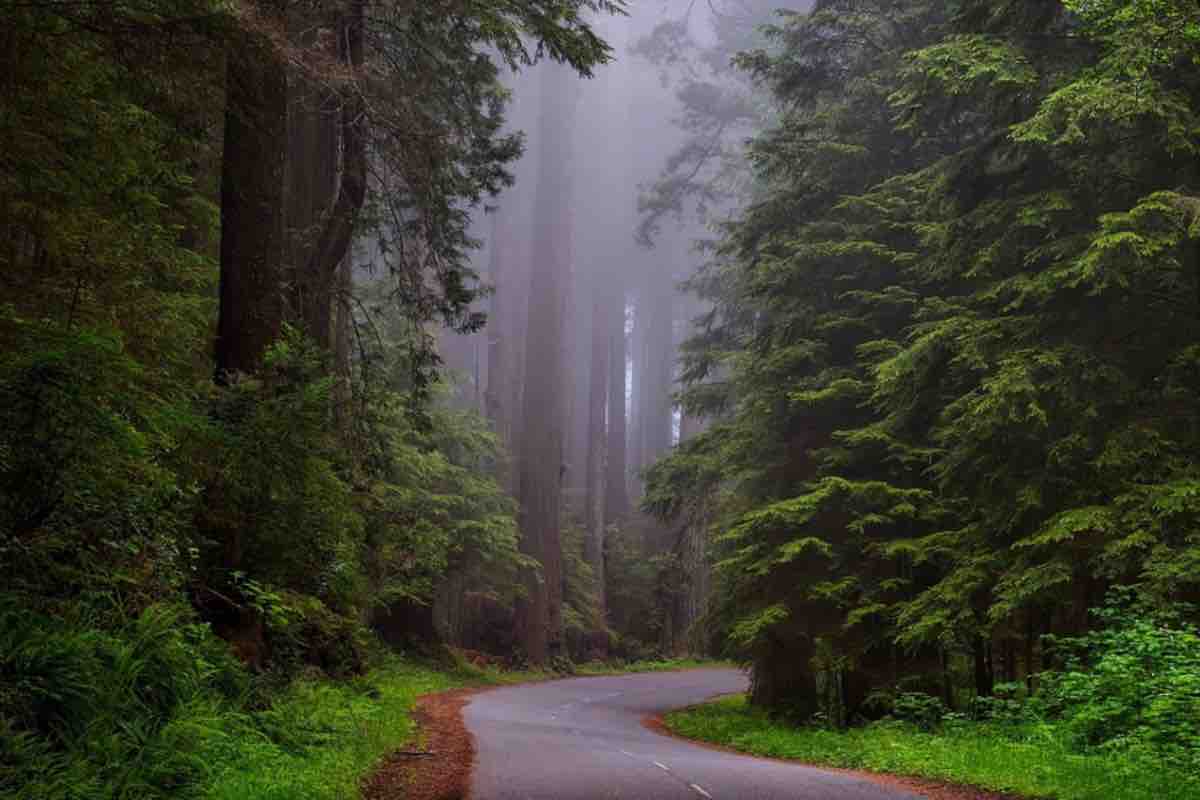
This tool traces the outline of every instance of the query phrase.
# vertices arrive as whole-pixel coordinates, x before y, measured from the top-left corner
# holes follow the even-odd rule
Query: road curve
[[[745,674],[731,669],[706,669],[674,672],[573,679],[493,690],[474,697],[464,711],[464,721],[475,739],[477,754],[470,800],[785,800],[914,800],[917,796],[843,774],[718,751],[654,733],[642,725],[644,717],[699,702],[719,694],[745,690]]]

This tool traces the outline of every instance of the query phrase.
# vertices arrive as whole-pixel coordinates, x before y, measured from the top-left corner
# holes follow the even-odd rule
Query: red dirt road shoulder
[[[413,712],[418,726],[418,734],[411,750],[399,751],[387,757],[381,765],[363,781],[362,791],[363,800],[464,800],[469,792],[472,766],[475,754],[474,742],[463,721],[462,709],[474,694],[487,689],[456,689],[419,698]]]

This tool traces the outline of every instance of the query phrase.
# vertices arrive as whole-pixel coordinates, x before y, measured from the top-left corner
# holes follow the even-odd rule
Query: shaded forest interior
[[[1200,34],[1200,10],[1192,0],[516,0],[502,3],[453,0],[0,0],[0,768],[0,788],[49,797],[200,796],[206,739],[190,722],[269,712],[284,686],[306,675],[352,680],[390,653],[478,651],[508,663],[568,671],[579,661],[722,655],[752,669],[751,703],[792,719],[840,727],[885,716],[982,718],[1020,707],[1069,722],[1080,747],[1132,748],[1200,773]],[[127,768],[148,752],[161,757],[161,771]]]

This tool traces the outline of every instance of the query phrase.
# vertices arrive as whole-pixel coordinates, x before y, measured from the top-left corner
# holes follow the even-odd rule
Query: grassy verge
[[[506,671],[465,666],[448,671],[425,665],[395,661],[353,682],[297,681],[267,711],[256,714],[210,745],[207,757],[211,763],[221,765],[204,797],[208,800],[355,800],[361,778],[385,755],[410,741],[416,729],[410,713],[420,695],[461,687],[495,685],[561,678],[560,674],[541,671]],[[710,664],[691,660],[641,662],[622,666],[591,664],[581,666],[576,674],[589,676],[693,668]]]
[[[611,664],[604,662],[591,662],[576,666],[576,674],[586,676],[597,676],[635,673],[675,671],[689,669],[719,667],[731,667],[735,665],[729,662],[680,658],[672,659],[634,662],[626,664]]]
[[[358,797],[359,780],[382,756],[409,741],[416,727],[409,713],[419,695],[468,685],[476,677],[465,673],[445,673],[423,665],[393,662],[356,681],[335,683],[324,680],[297,681],[266,711],[255,715],[253,722],[242,726],[227,738],[223,753],[213,755],[224,765],[204,796],[212,800],[350,800]]]
[[[1069,751],[1052,725],[1001,728],[978,723],[960,723],[933,734],[902,723],[885,722],[843,732],[814,728],[799,728],[775,721],[747,705],[744,697],[733,697],[668,714],[666,726],[677,734],[763,756],[798,760],[807,763],[943,780],[1032,797],[1056,798],[1060,800],[1194,800],[1200,796],[1200,777],[1169,769],[1151,758],[1116,752],[1085,755]]]

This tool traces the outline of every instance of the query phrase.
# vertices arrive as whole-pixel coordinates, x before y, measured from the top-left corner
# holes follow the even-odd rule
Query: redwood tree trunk
[[[610,295],[606,317],[607,335],[609,351],[609,384],[607,402],[607,432],[605,498],[604,508],[606,525],[615,523],[628,513],[626,437],[627,433],[626,401],[627,381],[626,369],[625,296],[623,289],[619,288]]]
[[[562,557],[560,535],[560,519],[563,443],[562,318],[571,252],[570,134],[574,107],[568,68],[549,64],[543,67],[543,105],[541,117],[541,161],[535,193],[535,234],[530,279],[530,301],[525,352],[525,378],[519,488],[522,551],[541,562],[541,579],[527,575],[526,594],[517,604],[515,618],[517,639],[532,662],[540,664],[562,652]]]
[[[325,213],[323,222],[313,244],[305,271],[305,279],[325,295],[314,299],[312,328],[328,331],[333,293],[324,288],[334,286],[334,275],[348,252],[367,193],[367,154],[366,107],[359,84],[353,83],[343,90],[338,124],[341,148],[341,179],[336,197]],[[365,11],[364,0],[350,0],[339,31],[339,61],[347,67],[356,81],[359,77],[364,61],[364,39]],[[329,334],[325,332],[325,341],[329,342]]]
[[[586,524],[585,557],[592,568],[597,588],[599,605],[602,613],[605,606],[605,589],[604,548],[605,530],[604,507],[604,468],[606,444],[605,423],[609,361],[608,337],[604,319],[605,305],[599,291],[598,281],[593,281],[594,296],[590,333],[590,373],[588,401],[586,492]]]
[[[228,55],[224,141],[222,165],[219,315],[215,357],[218,381],[235,372],[253,373],[261,367],[265,351],[280,335],[283,320],[284,200],[284,176],[287,135],[288,103],[286,73],[270,41],[258,34],[246,32],[233,44]],[[275,6],[264,3],[259,8],[267,19],[278,16]]]

